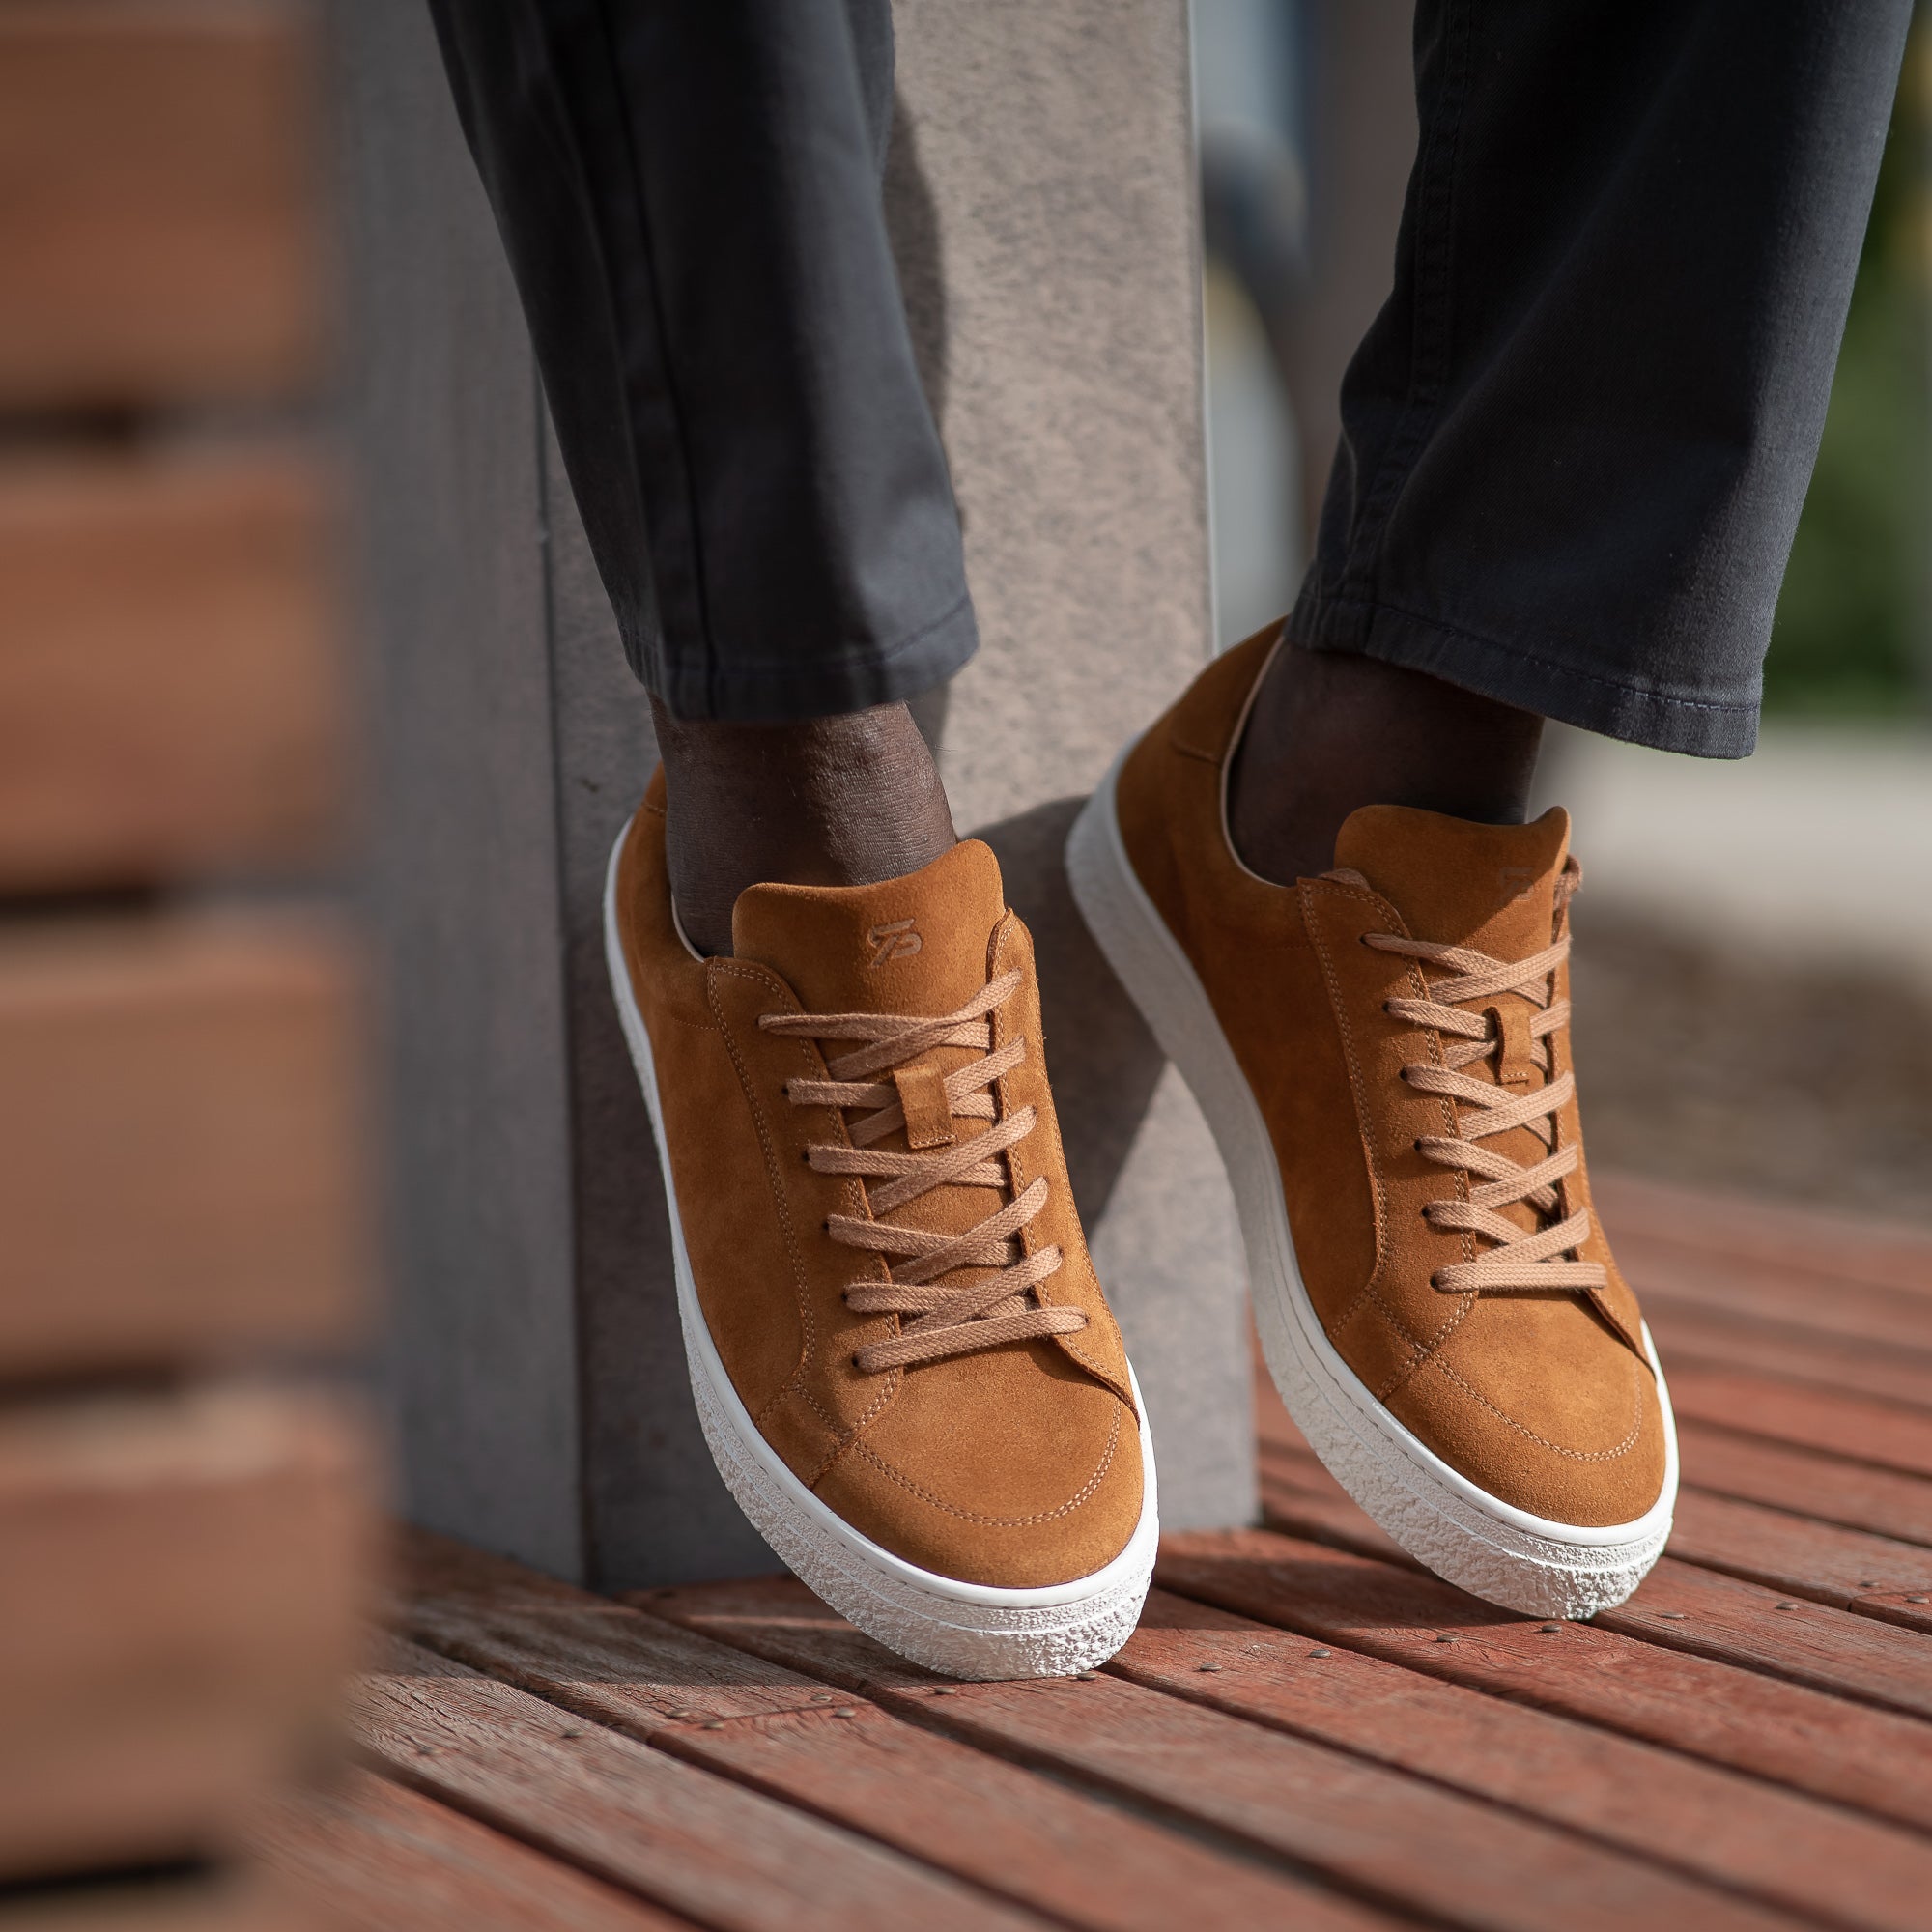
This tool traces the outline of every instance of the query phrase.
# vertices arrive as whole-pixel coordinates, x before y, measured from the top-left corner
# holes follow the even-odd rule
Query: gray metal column
[[[546,422],[515,301],[419,8],[343,0],[337,10],[352,200],[358,455],[377,750],[376,888],[384,931],[394,1407],[404,1506],[418,1520],[609,1588],[770,1567],[708,1463],[686,1387],[653,1151],[603,981],[598,904],[605,855],[652,764],[647,710],[628,675]],[[900,0],[900,113],[888,201],[916,333],[961,497],[985,649],[953,689],[923,705],[962,823],[990,839],[1040,945],[1049,1045],[1075,1188],[1140,1370],[1162,1457],[1164,1516],[1178,1524],[1245,1520],[1255,1506],[1245,1320],[1227,1188],[1197,1116],[1090,943],[1066,897],[1059,847],[1079,798],[1209,650],[1185,7],[1176,0]]]

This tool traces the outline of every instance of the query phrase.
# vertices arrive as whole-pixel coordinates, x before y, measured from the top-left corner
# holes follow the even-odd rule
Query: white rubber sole
[[[1114,792],[1124,751],[1074,824],[1065,853],[1074,898],[1096,941],[1196,1097],[1218,1145],[1236,1200],[1264,1354],[1290,1414],[1326,1466],[1372,1518],[1406,1549],[1441,1577],[1488,1602],[1533,1615],[1577,1619],[1625,1601],[1655,1563],[1669,1534],[1678,1478],[1677,1443],[1667,1390],[1657,1377],[1667,1441],[1667,1473],[1659,1501],[1637,1521],[1606,1527],[1576,1526],[1533,1516],[1485,1492],[1438,1457],[1381,1406],[1329,1342],[1300,1278],[1271,1136],[1198,977],[1133,870],[1120,836]]]
[[[615,1002],[650,1116],[668,1207],[680,1319],[692,1386],[701,1426],[716,1466],[746,1517],[798,1578],[867,1634],[918,1664],[957,1678],[979,1680],[1065,1676],[1094,1667],[1117,1652],[1136,1626],[1151,1582],[1159,1534],[1153,1447],[1136,1383],[1144,1480],[1143,1513],[1125,1548],[1101,1571],[1068,1583],[1037,1588],[1004,1588],[967,1583],[918,1568],[854,1530],[799,1480],[760,1435],[724,1369],[696,1298],[669,1161],[649,1037],[635,997],[615,918],[615,881],[625,835],[620,835],[609,865],[605,900],[606,957]]]

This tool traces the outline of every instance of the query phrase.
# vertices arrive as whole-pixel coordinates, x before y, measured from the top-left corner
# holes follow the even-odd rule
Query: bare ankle
[[[730,952],[732,907],[745,887],[770,882],[816,885],[867,884],[919,870],[956,842],[948,801],[930,753],[903,703],[788,724],[748,724],[676,720],[654,698],[653,711],[668,793],[668,856],[674,905],[689,940],[703,953]]]
[[[1259,689],[1230,777],[1230,830],[1237,853],[1259,874],[1286,885],[1332,867],[1335,837],[1350,812],[1367,804],[1400,804],[1492,823],[1521,822],[1526,812],[1544,719],[1409,669],[1353,654],[1312,652],[1287,644],[1277,652]]]

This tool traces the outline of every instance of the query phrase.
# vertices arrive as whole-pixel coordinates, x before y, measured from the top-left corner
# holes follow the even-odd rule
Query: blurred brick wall
[[[301,6],[246,0],[7,0],[0,20],[0,1874],[14,1920],[237,1928],[301,1918],[241,1856],[253,1805],[327,1747],[333,1686],[349,1657],[368,1544],[369,1439],[339,1373],[359,1348],[367,1293],[356,946],[339,896],[346,835],[344,675],[329,475],[308,422],[325,374],[327,268],[316,23]]]

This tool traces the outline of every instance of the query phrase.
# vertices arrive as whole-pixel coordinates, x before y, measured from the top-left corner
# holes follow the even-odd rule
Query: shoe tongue
[[[1443,944],[1464,945],[1505,960],[1526,957],[1551,944],[1555,879],[1566,859],[1570,827],[1567,812],[1556,807],[1527,825],[1490,825],[1410,808],[1379,805],[1358,809],[1344,822],[1336,845],[1336,867],[1359,871],[1400,912],[1412,937]]]
[[[961,1006],[987,983],[990,935],[1006,910],[998,861],[985,843],[967,838],[917,872],[870,885],[838,888],[759,883],[740,894],[733,914],[733,954],[765,964],[786,979],[807,1011],[824,1013],[858,1011],[937,1015]]]

